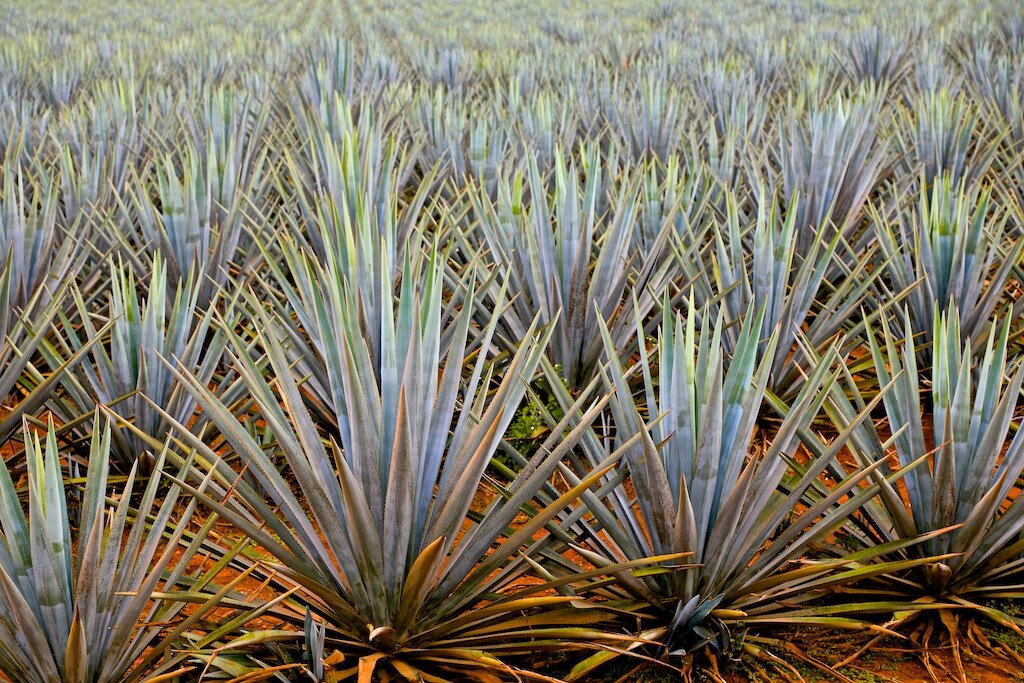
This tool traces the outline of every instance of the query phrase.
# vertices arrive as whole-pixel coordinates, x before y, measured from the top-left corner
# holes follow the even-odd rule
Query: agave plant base
[[[946,607],[917,612],[898,618],[884,625],[900,637],[880,633],[867,639],[852,652],[833,664],[834,670],[856,665],[878,649],[902,651],[917,661],[930,679],[936,683],[952,679],[966,683],[977,678],[979,671],[983,672],[981,680],[1005,680],[993,676],[1024,670],[1024,652],[1006,645],[1007,633],[1024,639],[1024,633],[1018,620],[991,609],[978,606],[964,606],[957,608]],[[1007,676],[1006,680],[1018,680]]]

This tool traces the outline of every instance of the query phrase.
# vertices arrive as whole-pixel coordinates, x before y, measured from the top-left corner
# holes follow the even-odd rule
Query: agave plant
[[[571,149],[575,146],[577,133],[585,126],[576,120],[577,112],[549,90],[534,91],[530,93],[525,93],[520,79],[510,82],[508,95],[504,104],[503,111],[515,114],[516,125],[511,139],[518,140],[520,147],[519,154],[528,149],[536,157],[543,168],[548,168],[554,161],[556,149]],[[509,121],[509,115],[504,115],[505,121]]]
[[[263,286],[285,316],[295,315],[310,340],[294,339],[302,348],[296,348],[306,363],[318,364],[311,388],[325,398],[337,381],[329,382],[323,364],[328,362],[340,315],[352,315],[359,319],[374,358],[380,357],[382,323],[401,278],[404,262],[421,263],[420,231],[414,226],[431,187],[433,174],[428,174],[409,203],[400,207],[396,194],[408,183],[417,158],[417,151],[398,147],[395,139],[383,140],[380,131],[361,122],[357,128],[344,104],[336,100],[331,120],[340,116],[339,131],[327,130],[328,122],[311,123],[309,146],[303,155],[288,153],[285,160],[289,175],[300,180],[297,191],[287,194],[296,206],[285,217],[288,228],[272,240],[260,240],[260,248],[268,265],[269,277],[261,277]],[[418,271],[408,276],[415,283]]]
[[[700,273],[693,279],[692,290],[698,304],[723,313],[727,321],[738,321],[750,311],[764,310],[756,359],[767,358],[770,365],[769,386],[776,394],[791,400],[811,369],[801,347],[805,342],[822,353],[840,333],[856,334],[863,324],[850,322],[878,276],[878,271],[871,269],[871,251],[867,252],[853,270],[845,270],[830,283],[826,279],[830,271],[842,264],[837,254],[843,241],[838,233],[826,241],[823,233],[818,233],[804,251],[798,249],[797,217],[800,213],[797,204],[789,205],[783,220],[765,188],[761,186],[754,217],[741,216],[741,201],[733,192],[726,192],[726,224],[714,233],[714,249],[710,255],[711,269],[702,268],[701,263],[707,256],[693,251],[676,251],[684,273]],[[727,353],[735,353],[741,333],[740,328],[733,326],[723,331],[722,344]],[[773,331],[777,331],[774,344],[770,343]]]
[[[910,336],[900,342],[883,317],[881,344],[873,333],[869,335],[872,359],[881,380],[891,385],[883,401],[890,431],[867,422],[858,425],[849,438],[849,453],[860,466],[881,465],[873,476],[880,485],[878,498],[866,502],[843,532],[845,548],[872,549],[914,538],[925,540],[883,556],[887,561],[918,560],[904,572],[874,574],[862,584],[847,589],[852,600],[863,594],[889,612],[888,628],[916,632],[924,663],[932,673],[936,663],[927,650],[938,632],[947,630],[959,680],[966,680],[961,653],[966,648],[989,650],[985,638],[977,638],[979,617],[1019,632],[1024,623],[992,600],[1019,599],[1024,555],[1021,533],[1024,517],[1015,489],[1024,464],[1024,440],[1013,421],[1024,374],[1007,356],[1008,321],[990,328],[980,361],[970,340],[962,337],[956,310],[952,308],[935,319],[934,361],[930,373],[920,373],[916,360],[921,351]],[[848,374],[841,390],[838,383],[825,407],[834,419],[845,420],[864,404],[852,375]],[[894,458],[900,464],[926,460],[926,466],[911,468],[899,489],[881,480],[891,468]],[[835,476],[846,476],[841,461],[835,461]],[[812,451],[821,450],[811,437],[806,442]],[[929,374],[932,388],[921,396]],[[909,314],[905,314],[905,327],[912,330]]]
[[[768,128],[770,85],[764,78],[758,78],[752,70],[733,72],[716,63],[710,66],[696,84],[697,94],[706,104],[711,118],[708,130],[700,132],[691,143],[701,141],[702,156],[725,188],[735,189],[748,181],[749,169],[744,167],[750,163],[751,150],[763,148]]]
[[[779,126],[778,160],[786,203],[790,205],[798,194],[800,199],[797,218],[798,248],[804,250],[810,245],[819,230],[837,230],[852,244],[860,245],[859,222],[869,197],[886,173],[891,161],[888,151],[879,140],[879,121],[883,98],[877,92],[869,90],[853,101],[838,99],[831,104],[809,113],[804,123],[803,117],[791,117]]]
[[[665,225],[670,224],[674,227],[679,239],[674,241],[677,249],[681,246],[692,246],[698,248],[706,242],[706,236],[714,223],[713,203],[719,192],[719,188],[712,175],[706,168],[698,167],[689,170],[676,154],[665,161],[653,160],[647,164],[645,177],[641,185],[639,200],[639,228],[635,232],[633,248],[641,253],[655,253]],[[684,276],[688,282],[693,278],[694,273],[687,272]],[[701,266],[694,270],[704,270]]]
[[[877,211],[872,212],[885,269],[893,288],[898,291],[908,291],[912,329],[924,335],[925,341],[932,341],[936,332],[932,327],[935,309],[945,310],[954,305],[965,335],[979,344],[986,336],[991,316],[1003,298],[1024,248],[1024,241],[1006,239],[1008,214],[991,207],[991,189],[965,185],[964,179],[954,186],[948,175],[942,174],[929,189],[921,188],[918,202],[899,213],[895,226],[890,225]],[[1010,315],[1015,318],[1024,302],[1013,303]]]
[[[623,457],[636,497],[635,504],[621,484],[602,486],[603,496],[585,496],[595,521],[581,554],[597,565],[655,554],[688,553],[696,567],[683,573],[654,575],[623,583],[623,596],[654,608],[654,621],[640,635],[644,642],[658,641],[668,655],[692,655],[708,646],[720,657],[738,656],[745,629],[771,624],[818,624],[848,629],[859,623],[847,615],[871,607],[807,604],[831,586],[845,584],[865,572],[895,570],[913,562],[861,570],[850,567],[861,558],[854,554],[836,561],[805,560],[809,547],[829,536],[878,489],[863,485],[873,468],[853,472],[830,487],[828,495],[804,506],[804,497],[840,451],[849,435],[867,416],[871,406],[853,418],[822,453],[798,466],[799,433],[809,429],[836,378],[829,362],[817,363],[793,403],[781,409],[782,423],[769,442],[757,436],[758,417],[766,392],[772,353],[758,360],[758,341],[765,308],[744,318],[737,347],[728,361],[722,343],[726,325],[721,313],[712,326],[706,314],[698,334],[692,304],[687,317],[665,314],[657,347],[657,376],[648,351],[641,346],[639,366],[625,371],[607,333],[611,382],[617,391],[612,410],[617,438],[642,437]],[[617,654],[603,651],[578,665],[570,678],[577,680]],[[607,447],[594,437],[583,442],[590,461],[603,459]],[[641,372],[644,386],[642,398],[633,399],[627,381],[627,372]],[[644,424],[639,406],[645,405],[651,424]],[[779,338],[774,333],[767,343],[773,348]],[[881,548],[871,548],[865,555],[882,553]]]
[[[203,311],[198,307],[199,285],[193,278],[172,287],[163,259],[157,254],[146,292],[141,292],[133,269],[123,264],[111,265],[107,322],[102,326],[90,316],[86,302],[77,290],[72,290],[81,321],[77,331],[66,321],[65,334],[43,344],[43,354],[56,370],[67,356],[88,350],[92,358],[61,378],[64,394],[50,404],[67,428],[76,426],[100,404],[155,439],[166,433],[169,425],[151,403],[155,402],[176,421],[200,430],[205,420],[193,421],[197,401],[179,386],[160,358],[173,358],[187,365],[205,384],[218,383],[226,400],[242,388],[238,384],[233,392],[230,377],[217,376],[227,341],[218,326],[211,325],[220,297]],[[130,432],[114,430],[111,448],[116,469],[126,473],[142,457],[141,470],[147,473],[153,462],[147,458],[147,443]],[[232,300],[222,305],[220,315],[226,322],[236,319]]]
[[[972,105],[965,96],[952,96],[945,88],[937,91],[924,93],[914,101],[913,114],[907,113],[908,118],[899,129],[908,131],[911,141],[901,142],[902,152],[900,158],[906,160],[906,173],[911,176],[919,165],[925,188],[930,188],[937,179],[943,178],[953,186],[958,188],[962,179],[967,187],[977,184],[988,170],[1000,148],[1002,134],[986,134],[981,128],[984,121],[977,106]],[[985,143],[978,143],[980,137]]]
[[[313,409],[319,421],[332,425],[335,430],[344,428],[349,413],[342,375],[345,352],[338,340],[355,332],[366,346],[371,363],[368,367],[378,383],[388,374],[390,338],[387,321],[393,314],[393,288],[398,287],[400,297],[411,298],[418,287],[426,299],[439,295],[444,285],[440,268],[444,259],[435,246],[429,252],[419,248],[421,240],[418,232],[412,233],[405,246],[404,265],[391,263],[396,248],[388,238],[378,239],[363,231],[346,233],[337,250],[328,252],[325,263],[320,263],[308,247],[302,248],[290,237],[282,237],[280,250],[284,257],[284,269],[270,263],[273,281],[264,281],[264,290],[272,295],[266,298],[282,319],[294,318],[299,324],[282,327],[290,342],[288,352],[294,359],[295,366],[305,377],[304,390],[313,400]],[[440,355],[445,356],[455,328],[454,309],[458,302],[455,298],[444,310],[440,322],[443,328]]]
[[[437,166],[420,177],[415,174],[420,155],[419,147],[402,143],[402,137],[388,131],[384,124],[376,122],[369,112],[356,118],[349,104],[335,97],[319,112],[300,107],[295,113],[299,128],[298,147],[285,153],[284,167],[279,179],[280,192],[294,207],[285,217],[295,238],[306,242],[322,262],[330,252],[348,261],[356,257],[348,252],[353,235],[358,241],[358,250],[371,250],[377,240],[400,253],[434,187]]]
[[[638,212],[638,190],[635,182],[627,182],[611,200],[607,211],[602,210],[604,186],[596,153],[592,152],[582,188],[578,167],[557,154],[553,171],[554,195],[549,206],[549,194],[538,166],[530,162],[527,177],[518,176],[511,184],[506,177],[499,183],[496,203],[478,189],[470,188],[469,193],[476,221],[459,240],[471,261],[483,260],[496,270],[509,273],[511,289],[519,294],[502,313],[502,331],[511,340],[520,339],[537,313],[544,324],[554,324],[550,355],[573,387],[582,388],[595,376],[601,353],[598,319],[605,321],[622,344],[631,337],[631,308],[644,317],[654,309],[671,271],[671,259],[667,258],[675,226],[666,220],[647,253],[631,248]],[[489,302],[483,311],[488,317],[501,308]],[[631,287],[637,293],[632,302],[627,293]],[[524,198],[524,180],[528,185],[528,199]],[[494,279],[490,289],[497,290],[499,286]]]
[[[0,201],[0,248],[4,252],[0,275],[0,395],[6,403],[6,414],[0,422],[0,441],[4,441],[20,427],[23,416],[32,414],[48,400],[60,375],[82,359],[87,350],[71,353],[52,366],[53,371],[47,376],[39,369],[36,353],[52,330],[53,322],[61,316],[67,301],[68,287],[80,273],[85,254],[80,241],[72,237],[58,224],[56,194],[52,188],[41,187],[31,174],[21,171],[17,163],[8,163],[3,166],[3,195]]]
[[[32,301],[42,310],[59,294],[63,284],[76,275],[85,258],[81,240],[60,226],[58,218],[58,197],[55,184],[24,169],[16,161],[8,160],[0,170],[3,185],[0,205],[0,252],[6,260],[4,298],[1,302],[5,312],[20,310]]]
[[[1019,144],[1024,138],[1024,72],[1018,60],[1013,59],[1012,54],[998,54],[990,43],[973,44],[970,54],[966,55],[962,67],[982,102],[1004,121],[1008,128],[1009,136]]]
[[[876,27],[872,30],[865,31],[854,37],[846,49],[846,53],[841,64],[843,70],[853,83],[859,83],[869,80],[885,84],[890,87],[899,85],[909,72],[912,64],[912,50],[914,46],[914,36],[905,33],[894,35],[885,33],[881,27]]]
[[[671,80],[663,75],[650,73],[639,83],[620,84],[614,97],[608,99],[609,107],[608,117],[611,130],[622,137],[622,146],[631,152],[634,159],[641,159],[650,155],[664,160],[676,152],[682,141],[678,135],[679,121],[687,119],[686,103],[671,85]]]
[[[355,94],[355,89],[365,82],[359,78],[358,62],[361,56],[356,50],[353,44],[338,37],[331,40],[321,39],[318,45],[305,56],[306,65],[299,80],[299,95],[303,103],[312,108],[320,108],[334,96],[339,95],[347,101],[351,101]]]
[[[397,674],[405,678],[494,680],[515,672],[501,657],[564,647],[567,641],[615,639],[592,625],[602,619],[594,613],[581,615],[571,608],[572,597],[541,594],[553,587],[545,583],[516,590],[512,583],[531,566],[517,555],[545,545],[532,537],[607,470],[608,463],[513,530],[509,526],[571,448],[582,429],[603,407],[604,401],[592,406],[575,429],[562,439],[570,419],[499,497],[487,504],[479,514],[467,519],[483,476],[503,434],[543,353],[547,335],[531,327],[501,378],[490,388],[489,358],[496,320],[480,332],[479,349],[465,382],[463,376],[474,306],[472,290],[465,294],[447,353],[441,353],[443,303],[438,290],[412,290],[399,297],[397,310],[383,317],[385,345],[378,380],[371,355],[355,319],[346,318],[336,342],[341,348],[338,380],[346,400],[339,443],[325,444],[313,422],[282,342],[287,323],[257,309],[255,330],[270,362],[271,380],[253,363],[249,346],[235,337],[232,356],[302,495],[295,494],[262,445],[199,379],[186,372],[178,373],[262,489],[254,490],[197,437],[183,431],[188,446],[196,448],[210,473],[218,473],[208,495],[194,492],[207,506],[237,526],[275,559],[267,566],[302,588],[299,594],[317,620],[326,623],[326,640],[345,657],[337,679]]]
[[[183,144],[178,150],[161,155],[154,163],[155,199],[150,193],[150,178],[137,172],[130,180],[122,206],[122,221],[112,227],[114,239],[123,246],[119,253],[139,272],[147,272],[145,256],[151,261],[159,254],[173,280],[182,281],[190,277],[197,278],[200,305],[205,306],[213,299],[218,288],[225,286],[234,266],[245,253],[243,241],[247,219],[253,206],[259,208],[257,187],[260,172],[249,167],[245,176],[232,164],[238,153],[229,142],[227,150],[212,135],[205,145]],[[262,160],[258,158],[249,162],[250,167],[262,164]]]
[[[51,423],[43,445],[36,434],[28,432],[28,516],[24,513],[6,465],[0,471],[0,669],[13,683],[109,683],[159,679],[188,672],[188,654],[177,650],[181,636],[217,605],[204,591],[211,577],[190,577],[185,570],[202,548],[208,525],[188,543],[182,541],[197,504],[189,501],[171,533],[172,514],[180,502],[178,486],[162,491],[162,456],[134,509],[130,508],[137,481],[135,469],[130,473],[111,514],[106,514],[107,478],[110,430],[96,415],[90,451],[89,469],[78,515],[80,521],[77,535],[71,535],[69,494],[63,483],[54,429]],[[158,591],[174,592],[179,581],[188,578],[193,585],[177,598],[154,597]],[[191,600],[200,605],[186,617],[182,611]]]
[[[82,227],[109,217],[116,209],[117,198],[125,189],[130,171],[137,158],[146,158],[149,140],[143,134],[143,119],[150,113],[147,109],[147,93],[143,92],[132,82],[118,81],[96,90],[90,99],[65,116],[59,131],[50,131],[60,150],[60,185],[65,227]]]
[[[970,338],[964,338],[955,307],[944,313],[936,312],[933,362],[929,374],[918,371],[917,359],[920,350],[911,335],[899,341],[883,317],[881,342],[869,334],[871,356],[881,381],[894,385],[883,399],[888,422],[895,430],[887,437],[868,422],[860,425],[851,444],[854,454],[865,461],[883,463],[882,473],[889,467],[886,458],[893,450],[901,466],[928,455],[930,467],[919,467],[905,477],[906,499],[886,486],[877,504],[866,511],[865,519],[872,522],[859,537],[862,542],[883,542],[951,528],[953,532],[935,537],[913,550],[919,555],[943,556],[942,561],[922,566],[914,575],[892,583],[889,590],[917,598],[941,598],[986,614],[997,614],[981,604],[989,595],[1018,596],[1024,548],[1020,541],[1024,511],[1013,490],[1024,467],[1024,438],[1013,423],[1024,374],[1006,354],[1010,319],[990,328],[980,356],[975,356]],[[849,415],[860,399],[854,388],[852,403],[843,392],[836,392],[829,410]],[[931,411],[922,411],[921,387],[931,385],[926,397]],[[910,313],[906,314],[905,327],[913,331]],[[998,615],[1003,622],[1015,621],[1006,615]]]
[[[423,93],[418,117],[423,129],[415,137],[424,141],[424,158],[428,166],[440,167],[455,183],[463,184],[474,178],[493,194],[497,175],[497,170],[507,146],[505,130],[494,122],[487,112],[478,112],[464,104],[444,97],[445,93],[440,88],[431,93]]]
[[[88,346],[55,364],[52,372],[46,375],[34,364],[36,352],[43,344],[64,302],[68,285],[63,284],[48,305],[40,305],[40,292],[20,311],[5,305],[0,312],[0,332],[5,340],[0,346],[0,397],[4,397],[6,413],[0,424],[0,442],[4,441],[20,428],[23,418],[32,414],[46,403],[64,372],[82,360],[88,351]],[[0,273],[0,300],[9,301],[13,271],[9,256]]]
[[[270,110],[260,102],[259,94],[220,88],[204,92],[197,111],[185,121],[195,149],[210,148],[207,173],[211,176],[209,183],[214,201],[223,210],[235,202],[233,195],[240,188],[253,199],[258,199],[263,190],[263,150],[267,143],[265,139]]]

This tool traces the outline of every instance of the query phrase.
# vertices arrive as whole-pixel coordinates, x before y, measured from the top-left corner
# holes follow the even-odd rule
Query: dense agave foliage
[[[0,7],[0,681],[253,680],[413,681],[591,680],[636,664],[722,678],[726,667],[774,679],[797,675],[782,653],[849,681],[779,637],[805,628],[843,629],[930,646],[941,631],[962,681],[967,675],[963,648],[995,654],[978,624],[1024,632],[1019,606],[1024,558],[1021,314],[1024,300],[1024,16],[1010,0],[959,3],[773,2],[668,3],[654,0],[590,3],[355,1],[280,6],[263,2],[44,2]],[[921,654],[933,678],[945,664]]]

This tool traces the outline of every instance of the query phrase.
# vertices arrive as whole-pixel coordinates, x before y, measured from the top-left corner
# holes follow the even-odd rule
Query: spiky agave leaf
[[[186,605],[186,599],[153,599],[154,591],[173,587],[200,548],[208,526],[189,543],[181,543],[196,505],[193,500],[177,520],[176,530],[165,537],[180,496],[178,487],[162,492],[161,457],[134,510],[130,508],[137,479],[133,469],[115,506],[108,514],[106,502],[110,430],[97,416],[91,444],[89,470],[79,513],[80,531],[73,537],[69,523],[68,496],[63,483],[54,430],[51,424],[42,444],[36,434],[28,433],[28,517],[24,512],[6,466],[0,470],[0,668],[15,683],[109,683],[134,681],[178,669],[188,656],[170,650],[187,626],[171,624]],[[213,605],[200,592],[209,579],[197,581],[187,599],[201,603],[197,615],[208,614]]]

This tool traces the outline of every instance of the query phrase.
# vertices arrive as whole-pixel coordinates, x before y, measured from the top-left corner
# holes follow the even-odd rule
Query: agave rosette
[[[152,680],[162,675],[180,675],[191,670],[181,637],[214,609],[222,606],[219,591],[209,592],[214,572],[189,573],[189,565],[202,551],[215,516],[201,524],[200,533],[185,535],[198,504],[181,500],[179,487],[162,490],[163,457],[159,458],[137,501],[132,491],[143,481],[132,468],[109,515],[106,506],[110,429],[97,414],[90,449],[89,468],[77,513],[78,533],[72,536],[68,492],[62,477],[60,458],[52,423],[42,441],[37,434],[27,435],[28,516],[23,510],[8,468],[0,466],[0,664],[14,683],[96,683]],[[191,584],[187,591],[176,591],[179,580]],[[190,601],[199,604],[198,609],[184,610]],[[179,502],[184,502],[184,510],[175,516]]]
[[[1009,320],[992,327],[980,348],[963,335],[956,311],[936,313],[931,372],[918,370],[919,343],[911,336],[900,341],[883,318],[881,341],[869,335],[872,358],[880,380],[892,385],[882,400],[892,435],[881,432],[871,423],[861,423],[850,443],[851,453],[862,463],[881,463],[880,473],[888,472],[891,452],[901,467],[926,457],[929,467],[916,467],[904,478],[902,488],[883,485],[878,500],[864,507],[857,525],[849,529],[849,539],[864,547],[930,534],[929,541],[900,551],[905,557],[936,557],[907,575],[887,576],[879,580],[887,593],[924,602],[936,600],[991,616],[1004,623],[1016,623],[1015,619],[986,605],[992,597],[1018,598],[1023,548],[1019,539],[1024,518],[1015,488],[1024,466],[1024,438],[1013,424],[1024,373],[1007,355]],[[843,419],[856,411],[862,400],[854,387],[834,393],[829,410]],[[908,314],[905,325],[912,330]],[[931,388],[922,396],[923,385]],[[926,401],[930,411],[921,410]]]
[[[897,548],[877,547],[833,561],[806,559],[809,547],[829,537],[878,489],[863,485],[877,466],[861,468],[836,482],[825,495],[808,504],[804,496],[843,448],[849,435],[870,413],[867,407],[822,452],[800,464],[797,453],[801,432],[809,429],[838,375],[829,362],[818,362],[792,404],[779,409],[784,421],[769,441],[757,436],[758,418],[766,391],[772,355],[758,359],[758,336],[765,309],[745,317],[735,351],[727,362],[722,340],[725,323],[720,314],[712,326],[706,315],[698,335],[692,303],[686,317],[665,315],[657,345],[657,375],[650,354],[642,349],[637,369],[644,379],[641,399],[631,396],[625,370],[614,360],[609,370],[616,393],[612,411],[617,438],[642,437],[623,457],[635,495],[617,483],[602,487],[603,496],[584,496],[595,519],[593,533],[579,536],[587,559],[598,564],[657,554],[685,553],[692,570],[622,581],[622,596],[654,608],[642,641],[658,641],[669,655],[693,655],[708,646],[719,657],[739,656],[745,630],[773,624],[816,624],[850,629],[865,624],[854,616],[875,610],[868,604],[832,605],[819,602],[828,590],[867,574],[914,566],[916,560],[881,563],[863,570],[857,563]],[[578,665],[572,677],[580,678],[616,654],[600,653]],[[583,442],[590,461],[600,460],[607,448],[594,436]],[[653,423],[644,423],[640,406],[644,406]],[[618,357],[606,334],[610,356]],[[775,346],[777,334],[771,335],[768,346]],[[903,473],[888,474],[890,482]]]
[[[471,334],[474,291],[466,291],[446,352],[441,350],[443,301],[438,290],[404,291],[395,310],[383,315],[384,353],[374,360],[355,319],[348,318],[337,344],[341,347],[339,380],[345,401],[339,441],[327,444],[316,429],[283,344],[285,322],[256,310],[258,337],[268,359],[275,387],[251,360],[249,347],[236,337],[232,356],[302,495],[296,495],[263,448],[208,388],[185,371],[180,375],[262,490],[250,488],[195,436],[184,435],[190,447],[197,448],[208,470],[219,475],[208,496],[195,492],[206,505],[237,526],[275,558],[269,566],[295,585],[317,621],[326,622],[329,647],[343,653],[342,679],[378,670],[407,677],[479,677],[487,680],[514,673],[501,657],[561,648],[587,638],[614,641],[617,637],[600,629],[601,613],[574,609],[572,597],[544,594],[551,585],[515,586],[531,565],[518,555],[546,545],[533,536],[599,478],[601,469],[515,527],[511,526],[606,401],[590,406],[578,424],[568,418],[559,432],[571,430],[537,455],[501,495],[468,520],[481,480],[522,396],[543,354],[548,335],[531,328],[500,379],[491,377],[490,351],[496,322]],[[469,341],[478,334],[480,352],[465,369]],[[596,576],[582,571],[575,579],[584,583]],[[658,559],[642,558],[620,570]]]

